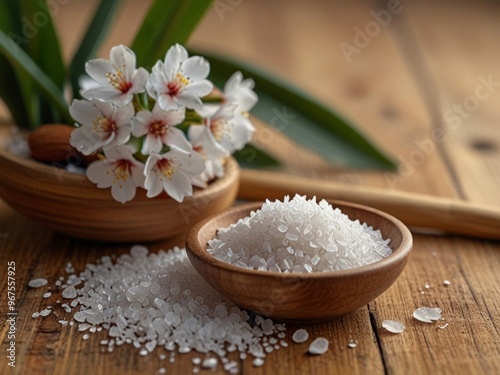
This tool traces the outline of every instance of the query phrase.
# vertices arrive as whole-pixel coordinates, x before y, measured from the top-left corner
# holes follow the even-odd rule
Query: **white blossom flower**
[[[258,101],[258,97],[253,90],[255,84],[252,79],[247,79],[243,80],[242,72],[235,72],[228,80],[225,84],[223,94],[225,104],[226,103],[236,104],[238,107],[236,111],[240,113],[250,111]]]
[[[143,173],[144,169],[144,164],[138,161],[133,157],[132,152],[127,146],[121,145],[104,151],[106,159],[96,161],[89,165],[86,172],[87,178],[92,182],[96,184],[98,188],[106,188],[111,187],[111,193],[114,199],[122,203],[132,200],[135,196],[137,187],[144,187],[145,178]]]
[[[248,118],[242,114],[234,111],[238,108],[236,104],[224,104],[220,106],[212,105],[206,105],[198,112],[204,119],[205,127],[205,131],[210,133],[213,138],[222,148],[230,153],[243,148],[245,144],[250,141],[254,130],[253,126]]]
[[[110,103],[106,103],[95,100],[90,101],[84,100],[74,100],[69,109],[72,117],[81,125],[71,133],[70,144],[79,151],[86,155],[94,153],[103,147],[108,148],[125,143],[129,140],[132,128],[131,119],[134,113],[132,104],[119,108]]]
[[[218,144],[206,126],[192,125],[188,131],[188,136],[194,150],[201,154],[205,160],[205,171],[200,175],[201,181],[197,180],[193,182],[196,186],[203,187],[207,186],[204,182],[209,181],[217,177],[223,177],[224,173],[223,161],[225,157],[229,156],[229,152],[223,149],[221,145]]]
[[[205,167],[203,158],[198,152],[188,152],[172,145],[170,150],[164,154],[151,154],[147,160],[144,172],[146,177],[145,182],[148,197],[154,197],[158,195],[163,191],[178,202],[182,202],[185,196],[191,196],[193,191],[192,178],[202,173]]]
[[[96,99],[106,102],[110,102],[119,107],[126,105],[132,101],[133,95],[144,91],[148,78],[148,72],[143,68],[136,69],[136,57],[133,51],[123,45],[119,45],[112,48],[110,54],[110,60],[100,59],[96,59],[88,61],[85,67],[87,74],[100,85],[96,88],[91,88],[82,92],[83,96],[88,99]]]
[[[210,69],[208,61],[201,57],[197,56],[188,57],[186,49],[177,43],[167,51],[164,62],[158,61],[153,68],[147,84],[147,91],[149,95],[156,99],[163,110],[167,111],[184,107],[195,109],[201,108],[202,102],[200,98],[206,95],[212,91],[213,85],[207,78]]]
[[[185,110],[181,109],[169,111],[163,111],[157,102],[152,111],[141,111],[137,113],[133,122],[133,135],[137,137],[146,136],[143,143],[142,154],[160,153],[164,145],[176,146],[187,151],[192,149],[191,145],[182,131],[174,126],[181,123],[185,117]]]

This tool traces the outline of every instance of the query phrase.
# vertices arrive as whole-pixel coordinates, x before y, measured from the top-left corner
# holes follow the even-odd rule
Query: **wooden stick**
[[[240,186],[238,196],[243,199],[252,200],[281,199],[286,195],[300,194],[318,198],[342,200],[367,205],[384,211],[398,218],[409,226],[434,229],[452,233],[492,239],[500,239],[500,208],[486,206],[455,199],[443,198],[426,195],[372,187],[350,185],[329,181],[325,181],[273,172],[242,169],[240,179]]]

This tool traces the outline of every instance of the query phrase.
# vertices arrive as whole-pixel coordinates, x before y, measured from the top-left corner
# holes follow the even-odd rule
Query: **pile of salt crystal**
[[[209,241],[208,252],[218,259],[244,268],[280,272],[322,272],[353,268],[377,262],[392,253],[387,240],[383,239],[380,231],[361,223],[357,220],[353,221],[347,216],[324,200],[317,203],[315,198],[309,200],[297,194],[291,201],[288,196],[282,201],[271,202],[267,200],[260,209],[227,228],[220,229],[215,239]]]
[[[207,369],[215,368],[220,361],[228,373],[239,373],[238,362],[228,359],[228,353],[238,352],[241,360],[252,354],[254,366],[263,366],[266,355],[285,346],[285,324],[276,324],[271,320],[258,315],[253,318],[211,288],[193,268],[183,249],[175,248],[169,252],[149,253],[146,247],[134,246],[128,254],[120,255],[114,264],[109,256],[102,257],[100,263],[87,265],[86,269],[77,277],[74,273],[68,277],[65,284],[61,284],[63,298],[72,300],[70,304],[64,303],[60,306],[68,313],[74,313],[73,318],[78,324],[78,331],[86,331],[82,339],[86,340],[95,332],[106,330],[110,339],[101,340],[101,344],[107,347],[107,352],[112,352],[116,346],[131,344],[138,349],[140,355],[145,356],[162,347],[171,353],[170,362],[175,361],[175,349],[182,354],[193,350],[207,356],[195,363],[194,372],[200,371],[200,366]],[[33,318],[46,316],[52,312],[52,307],[33,314]],[[37,287],[45,282],[36,280],[31,285]],[[58,321],[64,326],[68,325],[68,320]],[[79,284],[80,290],[74,287]]]

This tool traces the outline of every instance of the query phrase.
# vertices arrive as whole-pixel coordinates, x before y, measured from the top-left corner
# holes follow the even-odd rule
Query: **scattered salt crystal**
[[[34,318],[34,319],[39,317],[40,315],[40,313],[39,312],[35,312],[32,314],[32,318]]]
[[[32,288],[39,288],[44,286],[47,285],[48,281],[46,279],[42,278],[36,278],[38,279],[33,279],[29,281],[28,286]]]
[[[51,313],[52,310],[48,308],[45,309],[41,311],[40,311],[39,315],[40,313],[40,316],[46,317],[47,316]]]
[[[450,325],[447,323],[443,324],[445,325],[440,325],[436,327],[439,329],[445,329]]]
[[[88,330],[91,326],[91,325],[86,323],[82,323],[78,325],[78,331],[84,331]]]
[[[166,369],[164,368],[160,368],[158,371],[159,374],[165,374],[166,373]]]
[[[217,358],[213,357],[211,357],[203,360],[202,365],[203,368],[209,369],[213,369],[217,366],[218,362]]]
[[[306,341],[308,339],[309,335],[307,331],[303,329],[299,329],[293,334],[292,339],[295,343],[302,343]]]
[[[52,293],[50,292],[46,292],[48,293],[44,293],[42,297],[46,299],[51,297]]]
[[[192,363],[195,365],[200,365],[202,361],[201,358],[197,357],[193,357],[195,358],[192,358]]]
[[[413,312],[413,314],[414,318],[422,322],[428,323],[432,323],[432,321],[439,320],[441,317],[442,310],[438,307],[434,308],[425,307],[421,307],[417,309]]]
[[[258,367],[259,367],[263,366],[264,362],[264,359],[260,358],[255,358],[252,362],[253,366]]]
[[[90,334],[85,334],[82,336],[83,340],[88,340],[90,336],[88,335]]]
[[[452,284],[451,283],[449,280],[444,280],[443,283],[444,286],[448,286]]]
[[[317,355],[324,354],[328,349],[329,341],[324,338],[321,337],[317,338],[310,344],[308,352],[311,354]]]
[[[348,344],[348,347],[351,348],[356,348],[357,346],[357,342],[351,339]]]
[[[405,330],[405,325],[402,323],[398,321],[394,320],[384,320],[382,323],[382,327],[388,331],[392,333],[401,333]]]
[[[317,203],[315,198],[308,200],[304,197],[297,195],[292,199],[285,197],[284,201],[266,201],[260,209],[227,228],[218,230],[217,237],[209,241],[208,252],[218,259],[241,267],[278,272],[323,272],[345,269],[367,265],[382,259],[392,253],[387,240],[383,239],[379,231],[357,221],[352,221],[338,209],[334,209],[327,201]]]
[[[265,354],[280,348],[279,339],[286,337],[284,324],[276,324],[270,319],[260,316],[251,316],[245,311],[236,306],[212,289],[193,268],[183,249],[175,248],[168,252],[160,251],[152,255],[142,246],[132,247],[131,252],[115,258],[103,257],[95,264],[89,264],[80,275],[71,274],[67,279],[58,280],[63,285],[61,295],[73,300],[60,306],[68,313],[75,312],[69,326],[77,322],[79,331],[88,331],[83,336],[85,340],[92,333],[105,329],[109,338],[100,342],[104,351],[112,352],[115,346],[127,344],[137,347],[139,355],[145,356],[160,346],[171,352],[170,362],[175,362],[175,353],[186,353],[193,351],[205,354],[211,352],[219,357],[206,358],[202,361],[198,356],[193,361],[194,369],[215,368],[220,360],[228,373],[239,373],[239,363],[226,357],[229,352],[238,352],[237,358],[244,360],[248,354],[252,355],[258,365],[264,364]],[[32,315],[37,317],[43,314],[51,314],[48,306],[43,312]],[[294,260],[290,258],[292,268]],[[282,346],[288,345],[282,340]],[[268,347],[262,347],[265,341]]]
[[[63,298],[68,299],[73,299],[77,297],[77,293],[75,287],[75,286],[71,285],[73,286],[69,286],[63,290],[62,295]]]

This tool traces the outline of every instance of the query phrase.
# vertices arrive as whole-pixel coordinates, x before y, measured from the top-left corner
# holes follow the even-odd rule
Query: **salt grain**
[[[348,344],[348,347],[351,348],[356,348],[357,346],[357,342],[353,340],[350,340]]]
[[[405,325],[402,323],[398,321],[394,320],[384,320],[382,323],[382,327],[388,331],[392,333],[401,333],[405,330]]]
[[[42,297],[46,299],[51,297],[52,293],[50,292],[46,292],[48,293],[44,293]]]
[[[33,279],[29,281],[28,286],[32,288],[39,288],[44,286],[47,285],[48,281],[46,279],[42,278],[36,278],[38,279]]]
[[[68,313],[75,311],[69,326],[79,322],[78,329],[92,333],[103,329],[107,330],[108,339],[100,341],[105,351],[112,352],[115,346],[129,344],[137,348],[139,355],[146,356],[160,347],[170,351],[170,363],[175,362],[175,349],[179,354],[194,351],[201,353],[215,353],[219,358],[194,359],[195,369],[205,368],[212,369],[221,361],[228,373],[239,373],[238,363],[227,359],[227,352],[239,352],[238,358],[246,358],[248,353],[254,357],[256,366],[261,366],[267,353],[280,348],[279,340],[285,337],[285,324],[276,324],[270,319],[248,314],[212,289],[193,268],[183,249],[175,248],[168,252],[160,251],[155,254],[149,254],[147,249],[141,246],[134,246],[130,253],[117,257],[115,261],[110,257],[102,257],[99,263],[87,265],[85,271],[78,276],[72,274],[66,279],[57,280],[63,285],[62,296],[73,301],[60,305]],[[47,308],[33,317],[50,314],[51,310]],[[264,350],[264,341],[268,349]]]
[[[203,368],[208,369],[213,369],[217,366],[218,362],[217,358],[211,357],[212,358],[207,358],[203,360],[202,365]],[[242,354],[244,354],[243,352]]]
[[[444,287],[445,285],[446,287],[451,285],[451,282],[448,280],[444,280],[443,283]]]
[[[309,335],[307,331],[303,329],[299,329],[293,334],[292,338],[292,342],[293,341],[296,343],[302,343],[306,341],[308,339]]]
[[[64,289],[62,293],[62,297],[66,299],[73,299],[78,295],[74,286],[70,286],[65,289]]]
[[[417,309],[413,312],[413,314],[414,318],[422,322],[429,323],[431,323],[436,320],[440,320],[442,311],[439,307],[433,308],[425,307],[421,307]]]
[[[316,355],[325,354],[328,349],[329,342],[327,339],[320,337],[321,338],[317,338],[310,344],[308,352],[311,354]]]
[[[219,229],[216,238],[209,241],[208,252],[218,259],[241,267],[279,272],[325,272],[357,267],[373,263],[382,259],[393,252],[388,246],[389,241],[383,239],[380,231],[350,219],[338,209],[334,209],[327,201],[317,203],[315,198],[308,200],[304,197],[297,195],[292,199],[285,197],[284,201],[266,202],[260,209],[227,228]]]

